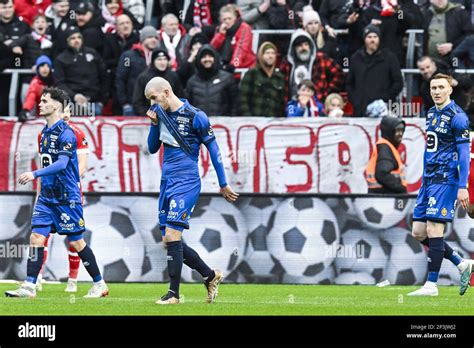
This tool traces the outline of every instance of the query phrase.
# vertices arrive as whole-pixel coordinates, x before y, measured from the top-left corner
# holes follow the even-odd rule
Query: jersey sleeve
[[[196,130],[198,136],[203,144],[207,145],[216,139],[215,138],[214,132],[207,116],[204,112],[200,111],[195,115],[193,122],[193,126]]]
[[[59,138],[59,155],[65,155],[72,158],[73,152],[77,150],[77,140],[75,135],[71,128],[69,128],[64,131],[61,134]]]
[[[75,126],[76,127],[71,127],[73,130],[75,134],[77,141],[77,154],[87,154],[90,152],[89,149],[88,142],[87,138],[85,134],[80,128]]]
[[[457,143],[459,144],[464,143],[469,143],[470,141],[470,137],[469,120],[467,116],[463,113],[459,113],[457,114],[456,114],[452,121],[452,128],[455,136],[456,142]]]

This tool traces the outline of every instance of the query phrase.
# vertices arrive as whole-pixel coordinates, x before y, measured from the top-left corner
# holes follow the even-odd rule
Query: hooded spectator
[[[152,60],[152,51],[158,46],[158,32],[153,26],[145,26],[140,32],[140,43],[134,44],[130,50],[126,51],[121,55],[117,66],[115,78],[115,85],[117,102],[122,109],[122,114],[126,116],[130,116],[138,114],[133,109],[132,105],[135,83],[137,78],[150,64]]]
[[[75,11],[76,15],[76,21],[79,28],[82,34],[84,41],[84,45],[94,49],[102,55],[104,43],[104,34],[101,27],[105,24],[105,20],[103,19],[101,15],[95,14],[95,8],[93,4],[88,1],[85,1],[80,3]]]
[[[108,100],[108,85],[106,67],[103,60],[96,50],[92,48],[84,46],[82,35],[78,27],[71,27],[68,32],[68,48],[56,57],[54,76],[56,80],[56,85],[67,92],[73,101],[79,105],[84,106],[88,103],[94,103],[95,115],[101,115],[103,104]]]
[[[70,8],[69,0],[53,0],[52,4],[47,8],[45,13],[48,23],[48,28],[47,32],[51,37],[52,42],[54,43],[53,48],[52,56],[55,57],[60,53],[67,48],[67,32],[71,26],[77,26],[74,19],[74,15]]]
[[[22,67],[30,69],[34,66],[37,58],[43,55],[51,55],[52,51],[53,43],[51,40],[51,36],[46,34],[46,31],[48,26],[46,16],[40,15],[34,19],[31,29],[32,29],[31,33],[23,36],[13,41],[10,45],[12,52],[21,56],[22,57],[21,62]]]
[[[239,9],[234,5],[227,5],[220,9],[220,19],[221,23],[210,44],[217,50],[221,57],[223,69],[232,73],[237,68],[248,68],[254,66],[257,58],[252,50],[252,30],[250,26],[241,20]]]
[[[285,82],[283,74],[276,68],[277,56],[278,53],[276,45],[270,42],[263,42],[258,51],[258,62],[256,67],[249,70],[244,76],[241,83],[241,99],[240,103],[241,109],[242,116],[263,116],[280,117],[284,116]]]
[[[36,76],[31,80],[24,103],[23,102],[22,109],[18,116],[19,121],[25,121],[33,116],[38,106],[45,87],[53,86],[54,82],[53,73],[53,67],[51,59],[47,55],[43,55],[38,57],[35,63],[36,71]]]
[[[189,31],[184,38],[184,42],[180,50],[180,54],[182,61],[179,68],[177,72],[181,79],[182,85],[186,86],[187,82],[191,76],[195,74],[195,62],[197,54],[202,46],[209,43],[207,36],[203,34],[199,28],[192,27]]]
[[[188,80],[186,88],[186,94],[190,103],[196,107],[204,111],[208,116],[232,116],[237,115],[238,95],[238,85],[232,74],[220,69],[219,56],[212,46],[207,44],[202,46],[198,53],[195,61],[196,69],[196,73]]]
[[[377,141],[376,146],[371,156],[366,172],[366,176],[368,185],[369,193],[390,193],[394,194],[401,193],[407,193],[407,185],[404,161],[398,149],[401,144],[406,125],[404,121],[398,117],[386,116],[382,120],[380,126],[382,137]]]
[[[285,77],[285,88],[286,100],[296,98],[298,90],[298,85],[305,79],[310,79],[315,85],[316,96],[319,101],[323,102],[328,94],[341,91],[344,81],[344,74],[341,67],[332,59],[322,52],[317,52],[314,42],[308,33],[301,29],[299,29],[292,34],[287,58],[282,63],[281,70]]]
[[[134,87],[133,100],[133,109],[136,115],[145,116],[146,113],[150,106],[150,101],[144,96],[145,87],[150,80],[155,77],[161,77],[169,82],[176,96],[183,98],[184,96],[184,92],[178,75],[170,69],[170,57],[165,49],[158,48],[152,52],[152,62],[148,68],[138,76]]]
[[[353,107],[353,116],[365,116],[368,109],[377,109],[377,105],[386,103],[390,100],[395,101],[403,86],[403,82],[400,67],[398,60],[394,54],[388,50],[380,50],[380,31],[378,27],[373,25],[368,25],[364,32],[364,39],[365,45],[352,56],[346,85],[349,99]]]

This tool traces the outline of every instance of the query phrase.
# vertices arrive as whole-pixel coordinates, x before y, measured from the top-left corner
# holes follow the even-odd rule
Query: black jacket
[[[400,178],[391,174],[391,171],[398,169],[398,164],[389,146],[385,144],[378,144],[377,147],[378,155],[376,163],[375,178],[379,184],[383,186],[382,188],[374,189],[369,189],[369,193],[407,193],[406,187],[402,185]],[[405,127],[405,122],[401,119],[397,117],[387,116],[382,119],[381,126],[381,131],[382,137],[389,141],[397,148],[399,144],[394,141],[395,129],[399,124],[403,124]]]
[[[72,26],[77,26],[77,22],[73,19],[75,14],[71,11],[62,18],[57,27],[54,27],[54,18],[49,16],[54,16],[54,13],[49,7],[46,13],[48,24],[48,28],[47,32],[52,38],[53,43],[54,43],[53,47],[52,56],[55,57],[62,52],[67,48],[67,33],[68,29]]]
[[[56,57],[54,64],[54,75],[57,87],[64,89],[72,99],[77,92],[89,98],[91,102],[106,102],[109,94],[107,88],[108,84],[105,63],[96,50],[88,47],[84,47],[77,52],[71,48],[68,48]]]
[[[175,95],[180,98],[184,98],[184,92],[180,80],[179,76],[174,72],[168,68],[167,70],[163,71],[159,71],[152,63],[148,69],[141,73],[136,80],[134,88],[133,99],[133,108],[136,115],[143,116],[145,115],[150,106],[150,101],[147,100],[144,95],[144,91],[147,84],[152,78],[157,77],[161,77],[167,80],[170,84],[172,88]],[[153,62],[155,55],[155,51],[152,57],[152,62]]]
[[[448,42],[453,44],[453,49],[459,45],[467,36],[473,32],[471,22],[470,13],[466,11],[462,6],[458,6],[453,8],[446,13],[446,37]],[[424,34],[425,53],[428,51],[429,33],[429,26],[431,21],[433,17],[433,11],[431,7],[423,10],[425,36]]]
[[[50,57],[53,50],[54,45],[49,48],[45,49],[41,49],[41,43],[35,40],[30,34],[26,34],[16,40],[14,40],[10,46],[12,48],[16,46],[20,46],[23,51],[23,55],[21,55],[21,67],[28,69],[32,68],[35,64],[37,58],[42,55],[46,55]]]
[[[94,15],[90,21],[83,26],[79,28],[83,36],[83,44],[88,47],[95,49],[100,54],[102,54],[105,40],[103,31],[102,31],[101,27],[105,24],[105,20],[100,16]]]
[[[217,52],[209,45],[204,45],[197,54],[195,62],[197,71],[188,81],[186,87],[186,94],[188,99],[191,104],[205,112],[209,116],[230,116],[237,115],[238,87],[237,83],[232,74],[219,69],[220,64]],[[206,52],[211,52],[214,57],[214,64],[212,68],[208,70],[203,67],[200,61],[203,56]]]
[[[139,34],[134,30],[128,38],[123,39],[116,33],[109,33],[105,35],[104,43],[103,56],[106,65],[108,69],[111,69],[112,74],[115,74],[115,70],[118,63],[120,57],[122,53],[132,48],[133,45],[139,42]]]
[[[120,57],[116,68],[115,81],[115,94],[117,101],[122,107],[126,104],[132,104],[135,84],[137,78],[147,67],[143,49],[141,44],[134,44],[130,50],[124,52]]]
[[[370,56],[364,48],[357,51],[351,58],[349,71],[347,79],[347,91],[354,110],[353,115],[358,117],[365,116],[367,105],[376,100],[383,99],[386,103],[389,100],[395,100],[403,86],[403,82],[399,64],[395,55],[391,52],[387,50],[379,50]]]
[[[0,32],[3,36],[4,41],[10,40],[14,40],[18,39],[24,35],[30,33],[31,31],[27,23],[15,16],[10,22],[6,23],[0,20]]]

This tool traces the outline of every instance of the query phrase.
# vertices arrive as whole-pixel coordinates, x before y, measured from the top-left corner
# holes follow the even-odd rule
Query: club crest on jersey
[[[447,216],[447,212],[448,213],[446,208],[444,208],[441,210],[441,214],[443,217]]]
[[[185,211],[182,215],[182,220],[185,221],[187,216],[187,214]]]
[[[435,126],[437,122],[437,118],[435,116],[432,120],[431,125],[434,126]]]
[[[78,223],[80,227],[84,227],[84,221],[81,217]]]

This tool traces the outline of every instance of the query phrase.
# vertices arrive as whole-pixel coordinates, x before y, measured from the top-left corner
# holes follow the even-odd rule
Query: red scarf
[[[201,28],[204,26],[208,26],[212,24],[212,20],[210,8],[210,4],[211,0],[195,0],[194,5],[193,18],[193,22],[194,26]]]

